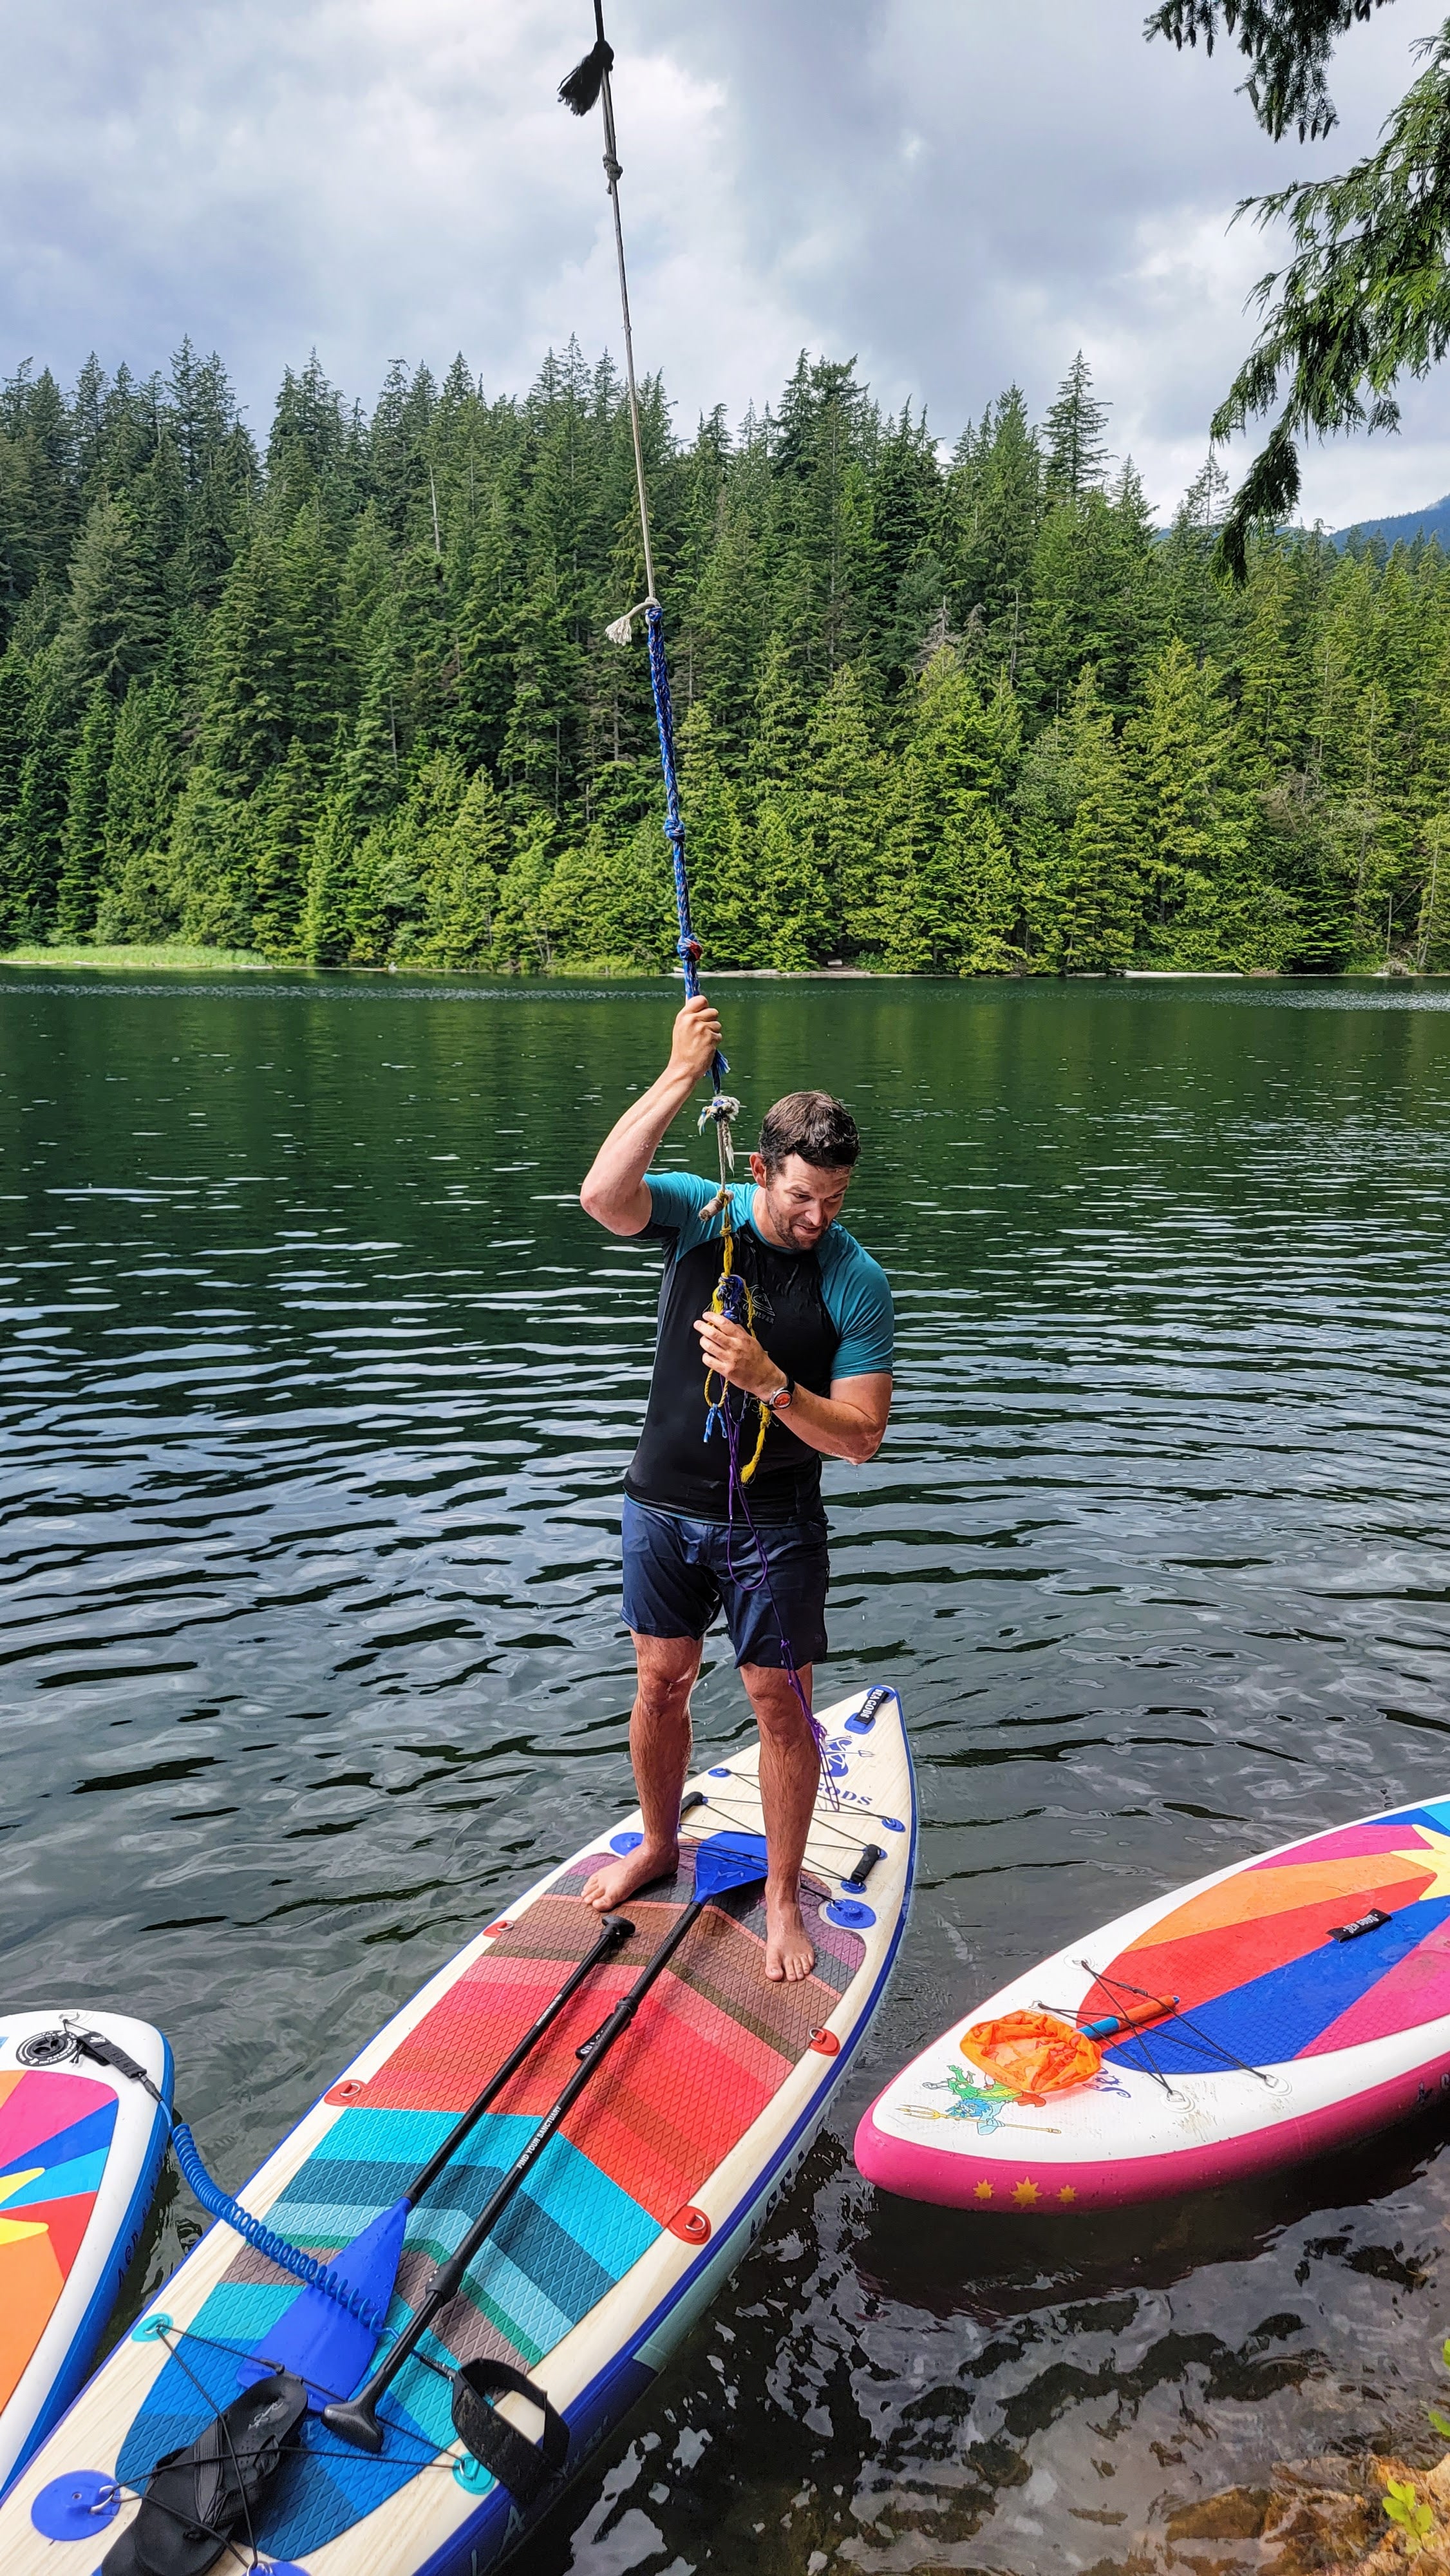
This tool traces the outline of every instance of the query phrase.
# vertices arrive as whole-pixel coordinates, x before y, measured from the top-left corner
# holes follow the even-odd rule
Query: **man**
[[[855,1124],[839,1103],[816,1091],[793,1094],[767,1112],[748,1183],[731,1187],[735,1267],[754,1297],[754,1330],[707,1311],[721,1270],[721,1216],[703,1214],[717,1191],[693,1174],[649,1172],[655,1150],[709,1066],[722,1037],[717,1013],[699,996],[678,1013],[666,1070],[614,1126],[580,1191],[583,1209],[615,1236],[652,1239],[665,1247],[656,1355],[643,1433],[626,1480],[623,1530],[625,1619],[633,1635],[638,1676],[629,1743],[645,1829],[639,1849],[591,1879],[584,1894],[603,1911],[677,1867],[679,1806],[690,1757],[690,1703],[706,1630],[723,1605],[737,1664],[761,1731],[760,1786],[768,1846],[766,1976],[776,1982],[808,1977],[815,1960],[800,1908],[799,1878],[820,1775],[807,1714],[791,1687],[769,1593],[773,1590],[808,1709],[814,1661],[826,1650],[827,1533],[820,1493],[821,1457],[867,1462],[884,1438],[892,1390],[893,1314],[885,1273],[837,1223],[860,1149]],[[728,1444],[718,1425],[707,1440],[706,1372],[742,1420],[739,1459],[748,1464],[763,1419],[765,1440],[746,1495],[767,1554],[771,1590],[761,1584],[755,1550],[738,1514],[730,1540]]]

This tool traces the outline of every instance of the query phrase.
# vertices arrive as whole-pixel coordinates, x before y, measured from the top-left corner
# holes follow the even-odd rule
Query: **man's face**
[[[765,1198],[768,1223],[777,1241],[801,1252],[814,1247],[840,1213],[852,1178],[851,1167],[822,1168],[809,1163],[798,1155],[788,1156],[772,1175],[762,1158],[758,1153],[751,1156],[751,1171]]]

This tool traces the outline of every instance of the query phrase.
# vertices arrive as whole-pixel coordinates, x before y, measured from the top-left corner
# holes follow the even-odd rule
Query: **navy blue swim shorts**
[[[737,1522],[733,1536],[722,1523],[677,1517],[626,1497],[623,1510],[623,1617],[631,1631],[656,1638],[702,1637],[723,1609],[737,1664],[783,1667],[779,1621],[784,1624],[797,1666],[817,1664],[826,1654],[825,1602],[829,1576],[827,1528],[824,1518],[759,1525],[768,1563],[769,1590],[760,1579],[760,1557],[748,1529]]]

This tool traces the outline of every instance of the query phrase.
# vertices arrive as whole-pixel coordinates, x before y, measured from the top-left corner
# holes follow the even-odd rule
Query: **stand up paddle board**
[[[224,2225],[212,2229],[98,2373],[0,2507],[0,2564],[9,2576],[133,2576],[189,2520],[218,2529],[228,2518],[224,2470],[233,2452],[251,2481],[240,2559],[315,2576],[480,2576],[510,2551],[653,2377],[740,2259],[795,2174],[884,1992],[905,1925],[914,1862],[915,1810],[910,1758],[897,1698],[880,1690],[825,1711],[827,1769],[807,1848],[802,1902],[818,1959],[810,1979],[790,1985],[765,1981],[758,1748],[730,1756],[688,1785],[678,1875],[621,1903],[625,1931],[610,1939],[580,1892],[593,1871],[639,1844],[639,1814],[595,1839],[508,1907],[401,2011],[320,2099],[244,2190],[245,2207],[372,2300],[383,2241],[396,2216],[402,2247],[382,2338],[285,2273]],[[525,2049],[520,2068],[409,2207],[407,2196],[496,2072]],[[235,2558],[203,2532],[184,2559],[187,2576]],[[467,2253],[471,2231],[512,2191],[481,2247]]]
[[[855,2160],[867,2179],[903,2197],[992,2213],[1066,2213],[1217,2187],[1360,2140],[1450,2095],[1450,1799],[1406,1808],[1310,1837],[1151,1901],[1021,1975],[934,2042],[888,2086],[859,2124]],[[1059,2070],[1069,2068],[1074,2034],[1099,2033],[1084,2055],[1098,2070],[1063,2091],[1033,2082],[1018,2023],[1005,2041],[980,2029],[1009,2015],[1059,2022]]]
[[[148,2025],[121,2015],[29,2009],[0,2014],[0,2493],[71,2400],[89,2365],[138,2242],[157,2182],[168,2135],[165,2115],[143,2090],[81,2056],[71,2032],[78,2028],[103,2033],[146,2071],[162,2096],[169,2099],[172,2060],[165,2039]]]

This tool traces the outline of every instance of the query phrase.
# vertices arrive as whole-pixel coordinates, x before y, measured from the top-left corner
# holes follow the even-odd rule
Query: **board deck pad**
[[[380,2404],[388,2442],[378,2458],[350,2448],[311,2414],[257,2527],[261,2549],[292,2562],[341,2537],[426,2471],[453,2472],[450,2372],[483,2355],[531,2372],[631,2270],[757,2122],[856,1979],[868,1951],[862,1935],[827,1918],[830,1880],[807,1871],[801,1900],[818,1961],[809,1980],[775,1985],[764,1978],[764,1891],[755,1883],[709,1904],[641,2006],[628,2042],[611,2053],[505,2214],[465,2281]],[[579,1894],[592,1872],[618,1856],[602,1844],[561,1871],[444,1990],[368,2076],[331,2089],[335,2115],[325,2135],[268,2208],[269,2223],[311,2253],[331,2258],[394,2200],[598,1937],[599,1917]],[[620,1905],[635,1934],[590,1977],[409,2220],[388,2325],[395,2335],[426,2299],[436,2274],[578,2065],[577,2052],[636,1979],[694,1897],[694,1844],[686,1840],[673,1884],[658,1883]],[[236,2391],[245,2355],[265,2355],[267,2331],[297,2296],[296,2281],[242,2244],[185,2329],[164,2334],[170,2349],[118,2447],[117,2475],[139,2488],[164,2452],[191,2442]],[[861,1848],[855,1820],[826,1830],[843,1851]]]
[[[1078,2209],[1219,2184],[1367,2136],[1450,2092],[1450,1798],[1413,1805],[1306,1838],[1161,1899],[1076,1942],[978,2006],[889,2085],[859,2127],[856,2158],[867,2177],[905,2195],[990,2210]],[[970,2023],[1042,2005],[1082,2020],[1142,2006],[1145,1997],[1176,1999],[1176,2008],[1138,2032],[1106,2040],[1101,2070],[1090,2082],[1030,2103],[964,2058],[960,2040]],[[1355,1932],[1376,1910],[1387,1919]]]
[[[255,2537],[262,2557],[319,2576],[482,2576],[515,2548],[554,2493],[521,2506],[462,2446],[451,2421],[453,2371],[483,2357],[512,2365],[543,2389],[570,2429],[569,2474],[639,2397],[740,2260],[804,2158],[883,1996],[905,1928],[915,1857],[915,1796],[905,1727],[895,1693],[882,1689],[822,1711],[828,1758],[807,1845],[802,1904],[818,1955],[813,1977],[791,1986],[764,1978],[764,1907],[758,1881],[708,1903],[508,2207],[457,2290],[381,2399],[382,2453],[357,2450],[310,2412],[261,2513]],[[601,1919],[581,1898],[588,1877],[639,1841],[637,1810],[527,1888],[467,1943],[342,2071],[239,2193],[246,2206],[317,2257],[335,2258],[390,2208],[598,1939]],[[31,2515],[48,2484],[63,2498],[76,2477],[123,2482],[110,2536],[124,2530],[158,2458],[190,2443],[266,2361],[269,2335],[301,2295],[296,2284],[221,2224],[206,2232],[0,2503],[0,2563],[7,2576],[89,2576]],[[690,1781],[679,1872],[617,1908],[636,1929],[622,1948],[601,1959],[408,2220],[380,2361],[580,2063],[578,2054],[674,1929],[693,1897],[696,1847],[712,1837],[761,1834],[757,1745],[753,1739]],[[515,2397],[501,2406],[530,2441],[539,2420]],[[881,1850],[864,1891],[852,1877],[867,1842]]]

